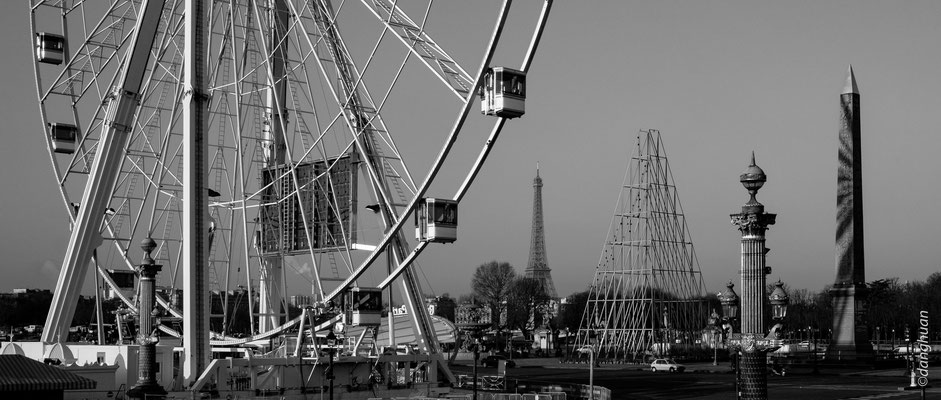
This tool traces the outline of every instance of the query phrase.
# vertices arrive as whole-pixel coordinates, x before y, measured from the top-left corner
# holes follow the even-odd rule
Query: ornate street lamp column
[[[734,283],[729,281],[726,291],[718,293],[718,300],[720,301],[723,311],[723,322],[722,326],[723,336],[723,340],[729,350],[733,368],[736,374],[735,381],[735,390],[738,399],[740,371],[738,356],[738,349],[734,340],[738,340],[740,335],[735,333],[735,323],[738,319],[740,304],[739,296],[734,292]],[[732,335],[736,335],[734,339]]]
[[[476,304],[466,306],[462,306],[463,310],[458,312],[456,327],[463,332],[465,337],[469,336],[473,341],[472,348],[474,356],[473,360],[473,400],[477,400],[478,384],[477,386],[478,376],[478,367],[480,355],[480,349],[482,345],[483,332],[490,324],[483,321],[483,313],[488,311]]]
[[[162,269],[162,265],[157,265],[151,256],[151,252],[156,248],[156,243],[150,238],[146,238],[141,243],[141,247],[145,253],[142,264],[137,267],[140,288],[138,300],[139,329],[137,339],[139,346],[139,354],[138,379],[135,385],[127,393],[130,398],[142,398],[158,395],[164,395],[168,393],[156,382],[156,344],[159,338],[152,336],[153,328],[153,314],[155,299],[155,282],[157,273]]]
[[[770,272],[765,263],[766,254],[768,250],[765,246],[765,232],[769,226],[775,223],[775,214],[765,213],[763,205],[756,200],[755,196],[767,179],[763,170],[755,164],[753,152],[751,164],[740,176],[740,181],[750,195],[750,199],[742,208],[741,213],[731,215],[732,224],[736,225],[742,234],[741,245],[741,348],[740,366],[743,379],[740,387],[741,399],[767,399],[766,350],[759,344],[764,340],[765,320],[764,311],[765,275]]]

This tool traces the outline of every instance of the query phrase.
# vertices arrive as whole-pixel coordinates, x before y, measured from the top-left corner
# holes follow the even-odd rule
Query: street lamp
[[[589,385],[589,400],[593,400],[594,391],[593,386],[593,380],[594,358],[594,352],[592,346],[584,346],[578,350],[580,354],[581,353],[587,352],[589,353],[590,365],[589,370],[590,368]]]
[[[894,327],[892,329],[892,350],[894,353],[896,346],[896,331]]]
[[[916,363],[914,353],[914,344],[912,340],[912,336],[913,330],[910,331],[908,324],[906,324],[904,334],[904,339],[906,342],[907,356],[908,360],[908,364],[911,380],[909,387],[917,387],[916,380]]]
[[[717,295],[723,310],[723,321],[724,341],[728,342],[729,338],[734,331],[734,325],[735,321],[738,317],[739,307],[739,297],[734,290],[734,283],[729,280],[726,291],[718,293]],[[738,366],[737,350],[731,353],[732,359],[732,365],[736,375],[735,386],[735,390],[738,395],[739,392],[739,380],[740,370]]]
[[[474,354],[473,371],[473,399],[477,400],[477,381],[478,367],[480,355],[480,347],[482,344],[483,330],[490,326],[489,322],[484,322],[484,314],[486,310],[478,304],[471,304],[465,309],[464,316],[458,318],[457,327],[467,335],[473,338],[473,343],[471,346]]]
[[[789,295],[784,291],[782,282],[779,280],[775,284],[775,288],[769,297],[769,300],[772,306],[772,319],[780,323],[785,318],[789,302]]]
[[[328,349],[327,348],[328,358],[328,366],[325,372],[325,377],[329,383],[328,391],[330,400],[333,400],[334,396],[334,389],[333,389],[335,377],[333,366],[334,356],[336,350],[337,338],[336,334],[331,330],[326,337]]]
[[[778,345],[777,339],[780,339],[783,328],[783,321],[787,314],[787,310],[789,303],[789,296],[783,287],[783,283],[779,279],[775,284],[775,288],[769,296],[769,301],[772,307],[772,318],[774,324],[769,333],[768,338],[776,341],[770,343],[773,348]],[[783,375],[784,371],[783,366],[781,366],[781,371],[774,371]],[[775,358],[774,360],[773,367],[778,365]]]
[[[481,341],[479,335],[475,335],[474,349],[473,384],[473,399],[477,400],[477,393],[478,387],[477,383],[478,379],[478,366],[480,353],[479,349],[481,345]]]
[[[818,349],[817,338],[817,329],[808,326],[808,331],[811,336],[811,342],[813,347],[812,350],[813,369],[812,374],[818,374],[819,372],[817,362],[817,353]]]
[[[717,324],[719,320],[719,317],[714,308],[713,309],[708,320],[708,324],[711,328],[712,334],[712,339],[714,351],[714,356],[713,365],[716,366],[717,364],[717,350],[719,330]]]
[[[730,324],[738,318],[739,306],[739,298],[733,289],[735,285],[732,281],[728,282],[726,292],[720,292],[717,296],[722,306],[724,318]],[[729,329],[729,333],[731,333],[735,330],[730,325]]]
[[[876,335],[875,341],[876,343],[876,359],[879,360],[880,353],[881,347],[881,329],[879,326],[875,327]]]

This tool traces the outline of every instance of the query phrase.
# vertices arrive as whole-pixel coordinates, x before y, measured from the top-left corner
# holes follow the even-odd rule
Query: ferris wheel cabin
[[[367,325],[372,326],[377,326],[381,324],[382,302],[382,290],[378,288],[352,287],[345,295],[345,313],[344,317],[346,325],[355,326]]]
[[[526,84],[526,72],[502,67],[494,67],[489,69],[484,78],[484,82],[480,89],[481,109],[482,114],[506,118],[514,118],[522,116],[525,112]]]
[[[43,32],[36,33],[36,55],[39,62],[47,63],[57,65],[61,64],[64,58],[65,38],[60,35]]]
[[[427,198],[420,202],[419,210],[415,213],[416,231],[416,239],[420,241],[447,243],[456,241],[456,234],[458,219],[458,205],[456,201],[443,199]]]
[[[59,123],[49,123],[49,134],[51,138],[53,149],[55,153],[71,154],[75,152],[78,133],[78,128],[72,125]]]

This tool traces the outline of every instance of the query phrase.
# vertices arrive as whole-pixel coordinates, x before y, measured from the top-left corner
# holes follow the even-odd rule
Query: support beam
[[[68,332],[93,252],[102,242],[101,228],[102,219],[109,204],[125,154],[124,149],[139,105],[143,78],[150,61],[151,51],[164,4],[163,0],[143,0],[132,38],[125,61],[123,75],[109,96],[96,156],[92,165],[69,241],[41,339],[45,344],[67,341]]]
[[[209,101],[206,91],[207,50],[208,30],[207,26],[209,2],[196,0],[186,0],[185,5],[185,17],[183,128],[184,181],[183,194],[183,244],[184,324],[183,343],[184,349],[183,372],[184,381],[189,384],[195,381],[208,364],[210,355],[209,338],[209,302],[208,279],[209,239],[208,206],[208,193],[205,189],[208,178],[208,145],[207,141]]]
[[[263,128],[264,146],[264,169],[285,164],[287,152],[284,133],[287,120],[286,100],[287,84],[285,63],[288,44],[287,29],[289,13],[285,0],[269,0],[268,25],[271,30],[266,47],[271,56],[268,60],[269,71],[268,80],[269,87],[266,100],[267,120]],[[259,281],[259,309],[258,332],[266,332],[280,325],[286,315],[282,308],[284,302],[283,273],[283,259],[281,253],[264,256]],[[286,222],[282,220],[282,229],[294,229],[283,225]],[[289,179],[282,179],[282,185],[288,184]],[[295,190],[279,191],[279,195],[286,192],[291,193]]]

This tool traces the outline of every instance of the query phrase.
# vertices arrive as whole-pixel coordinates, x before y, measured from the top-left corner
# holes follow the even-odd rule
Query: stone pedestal
[[[766,352],[763,350],[755,350],[751,351],[743,351],[740,356],[739,363],[741,370],[741,376],[739,390],[741,399],[765,400],[768,399],[767,381],[767,369]]]
[[[873,361],[873,350],[868,338],[868,333],[865,321],[867,290],[865,285],[849,285],[840,287],[834,287],[829,292],[832,298],[833,310],[833,317],[832,336],[826,357],[827,361],[844,362]]]

